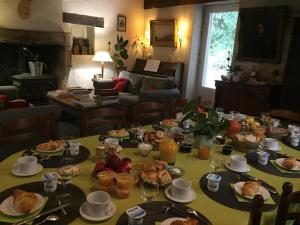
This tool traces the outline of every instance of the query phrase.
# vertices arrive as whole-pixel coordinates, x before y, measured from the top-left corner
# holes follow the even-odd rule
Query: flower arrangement
[[[209,139],[214,137],[218,134],[225,131],[229,128],[229,121],[222,118],[221,121],[218,117],[218,115],[214,110],[208,109],[204,109],[200,106],[198,105],[196,100],[192,100],[186,104],[183,110],[184,115],[183,121],[190,119],[191,120],[196,123],[195,124],[195,125],[192,129],[195,135],[207,135]]]

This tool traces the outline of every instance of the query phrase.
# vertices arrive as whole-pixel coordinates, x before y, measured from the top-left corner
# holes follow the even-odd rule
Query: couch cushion
[[[126,92],[130,92],[129,93],[137,95],[140,94],[141,86],[142,88],[142,83],[144,76],[139,74],[132,73],[129,77],[129,82],[126,89]]]
[[[116,92],[120,92],[124,91],[129,81],[127,78],[117,77],[118,78],[113,78],[114,85],[113,90],[118,91]]]
[[[119,95],[119,100],[121,104],[126,106],[130,106],[134,105],[139,102],[140,98],[140,96],[139,95],[135,95],[130,93],[120,92]]]
[[[142,91],[158,90],[167,89],[172,89],[174,86],[173,81],[167,78],[161,78],[155,77],[145,76],[142,82],[141,92]]]

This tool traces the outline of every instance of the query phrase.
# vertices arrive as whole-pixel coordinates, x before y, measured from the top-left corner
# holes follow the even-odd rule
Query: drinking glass
[[[268,121],[269,116],[270,118],[270,113],[268,112],[262,112],[260,116],[260,119],[263,121]]]
[[[70,154],[71,148],[70,142],[71,143],[75,142],[73,140],[74,138],[70,136],[67,137],[64,137],[63,140],[65,141],[64,148],[63,158],[60,160],[65,164],[69,164],[74,161],[73,160],[73,159]]]
[[[142,199],[146,200],[147,202],[151,201],[155,201],[159,194],[159,185],[157,184],[151,184],[143,181],[141,185],[141,195]]]
[[[217,107],[216,110],[215,110],[218,116],[218,121],[221,121],[223,118],[224,113],[224,109],[220,107]]]
[[[240,112],[236,111],[230,111],[230,118],[231,120],[235,119],[238,120],[239,118]]]
[[[216,143],[222,146],[225,144],[225,139],[226,141],[225,135],[221,134],[218,134],[216,137]]]
[[[224,164],[224,160],[223,160],[222,156],[213,151],[211,151],[210,158],[209,157],[210,165],[214,170],[214,173],[217,173],[219,169],[222,169]]]
[[[62,193],[63,195],[67,194],[66,192],[68,184],[70,183],[72,179],[75,175],[73,174],[67,174],[59,173],[58,178],[58,185],[59,183],[62,187]]]

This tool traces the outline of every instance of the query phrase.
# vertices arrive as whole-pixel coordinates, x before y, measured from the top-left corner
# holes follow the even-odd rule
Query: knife
[[[17,223],[13,224],[14,225],[22,225],[34,220],[41,217],[49,214],[54,212],[58,210],[66,207],[70,205],[72,203],[66,203],[62,205],[46,211],[35,216],[31,218],[23,220]]]
[[[272,186],[266,183],[265,183],[260,179],[256,177],[253,176],[240,173],[238,174],[241,178],[242,177],[246,179],[255,181],[259,181],[263,182],[261,184],[262,185],[270,192],[274,194],[278,194],[277,193],[276,189]]]

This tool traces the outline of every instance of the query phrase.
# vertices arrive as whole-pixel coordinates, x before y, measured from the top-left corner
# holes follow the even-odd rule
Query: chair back
[[[165,102],[163,101],[161,102],[142,102],[137,104],[134,108],[134,121],[137,122],[138,122],[144,125],[153,123],[158,122],[164,119],[165,111]]]
[[[187,99],[176,99],[172,101],[171,110],[171,116],[172,118],[176,118],[176,114],[182,112],[184,107],[187,103],[188,102]]]
[[[274,109],[270,111],[270,115],[273,117],[274,117],[287,120],[289,122],[293,122],[299,124],[300,124],[300,113],[295,112],[283,109]]]
[[[248,225],[260,225],[261,218],[262,214],[262,208],[264,203],[264,199],[262,195],[258,194],[254,196],[253,200],[249,217],[249,220]]]
[[[300,211],[296,212],[291,212],[289,211],[290,205],[295,204],[299,204],[300,202],[300,191],[294,192],[293,191],[293,185],[289,182],[285,182],[282,187],[282,195],[281,195],[279,204],[276,217],[275,224],[276,225],[285,225],[287,221],[292,220],[296,221],[295,222],[294,224],[300,224]]]
[[[81,117],[80,124],[81,122],[80,136],[85,136],[89,133],[95,131],[96,128],[100,128],[104,126],[106,126],[110,128],[112,127],[117,129],[120,128],[125,127],[126,119],[125,121],[126,115],[126,108],[122,107],[115,107],[111,108],[107,107],[105,108],[101,108],[86,112],[83,113]]]

